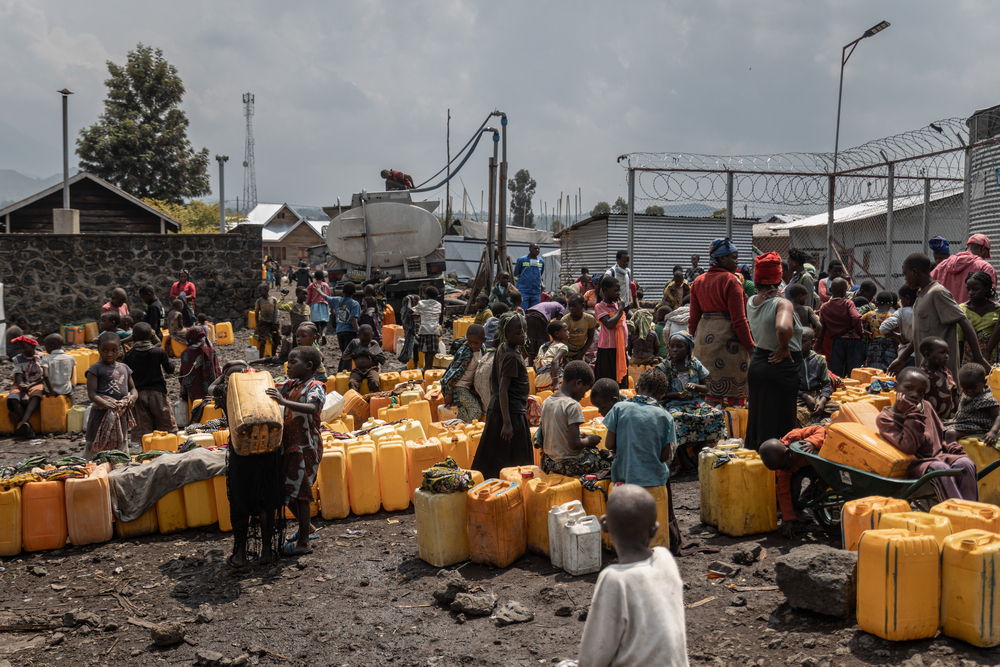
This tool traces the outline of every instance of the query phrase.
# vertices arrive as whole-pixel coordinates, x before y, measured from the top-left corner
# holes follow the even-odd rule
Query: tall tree
[[[210,193],[208,171],[209,157],[207,148],[195,152],[187,136],[188,120],[180,105],[185,90],[176,68],[165,59],[161,50],[139,44],[128,56],[125,65],[106,62],[110,77],[105,81],[108,91],[103,113],[95,124],[82,130],[76,144],[81,168],[105,179],[133,195],[179,203],[186,197],[195,197]]]
[[[618,215],[623,215],[628,214],[628,204],[620,195],[614,203],[611,208],[611,212]]]
[[[529,227],[534,228],[534,218],[532,210],[532,201],[536,188],[536,181],[532,179],[527,169],[520,169],[515,173],[514,178],[508,181],[508,188],[511,194],[510,208],[512,224],[516,226]]]
[[[611,208],[608,202],[603,201],[599,201],[593,208],[591,212],[591,216],[596,216],[607,215],[611,213]]]

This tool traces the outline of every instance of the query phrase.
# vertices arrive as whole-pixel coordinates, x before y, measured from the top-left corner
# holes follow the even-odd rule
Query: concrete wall
[[[119,286],[127,289],[130,309],[145,309],[137,294],[140,285],[151,284],[167,309],[169,305],[168,292],[180,269],[187,268],[198,291],[197,308],[217,321],[231,321],[237,328],[245,323],[246,312],[256,298],[256,286],[260,284],[261,227],[241,226],[227,234],[91,234],[83,235],[17,234],[5,235],[0,243],[0,282],[4,283],[5,310],[8,322],[19,315],[27,318],[33,331],[44,334],[57,330],[59,325],[97,319],[100,306],[107,301],[110,290]]]

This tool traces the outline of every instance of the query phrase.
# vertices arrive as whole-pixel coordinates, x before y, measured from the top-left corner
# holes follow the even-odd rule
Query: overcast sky
[[[378,170],[391,166],[412,173],[418,182],[445,164],[445,109],[452,108],[452,147],[461,146],[492,108],[504,109],[510,118],[509,169],[528,168],[538,183],[538,198],[553,202],[560,192],[582,188],[585,208],[625,193],[624,173],[614,159],[623,152],[657,150],[720,154],[832,150],[840,47],[883,18],[893,23],[889,30],[862,44],[846,67],[842,147],[1000,103],[995,4],[979,2],[886,1],[601,1],[410,2],[116,1],[0,0],[0,79],[6,84],[0,111],[0,166],[43,177],[61,170],[59,88],[72,88],[70,130],[73,137],[102,112],[107,60],[121,62],[138,41],[160,48],[184,79],[193,146],[230,155],[226,199],[241,194],[244,132],[240,93],[254,91],[258,197],[262,201],[323,205],[362,189],[381,189]],[[460,175],[477,203],[486,179],[488,141]],[[461,183],[452,188],[459,208]]]

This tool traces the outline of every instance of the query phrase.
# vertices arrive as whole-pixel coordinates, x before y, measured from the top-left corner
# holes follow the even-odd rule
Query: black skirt
[[[499,397],[494,393],[488,406],[483,433],[471,468],[482,473],[485,479],[498,478],[501,468],[523,465],[531,465],[534,461],[529,423],[524,413],[511,413],[510,417],[513,433],[511,440],[503,440],[500,435],[503,424],[503,418],[498,401]]]
[[[232,522],[236,524],[245,521],[249,517],[273,512],[283,505],[284,476],[281,447],[270,453],[241,456],[230,447],[228,454],[228,464],[227,487]]]
[[[595,379],[608,378],[613,380],[618,383],[620,387],[625,387],[622,383],[623,378],[615,377],[618,371],[617,366],[617,350],[614,348],[597,348],[595,364]]]
[[[778,364],[770,364],[767,360],[772,351],[756,348],[752,356],[748,370],[748,419],[745,442],[747,448],[757,450],[763,441],[773,438],[782,438],[790,431],[798,427],[796,416],[796,404],[798,391],[799,371],[802,361],[801,352],[792,352],[791,357]]]

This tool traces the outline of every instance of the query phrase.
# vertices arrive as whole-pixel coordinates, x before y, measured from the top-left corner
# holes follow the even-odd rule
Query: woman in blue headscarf
[[[747,369],[754,344],[746,314],[746,303],[742,277],[738,275],[738,250],[729,238],[718,238],[712,242],[709,251],[711,265],[709,271],[697,277],[691,286],[688,330],[694,339],[694,356],[703,361],[708,371],[705,396],[708,402],[728,406],[740,406],[745,405]]]
[[[726,431],[723,410],[707,405],[704,401],[709,371],[693,354],[694,339],[686,330],[671,335],[668,341],[668,354],[658,367],[667,376],[668,390],[662,404],[674,419],[678,445],[678,455],[687,468],[693,464],[692,452],[688,447],[696,451],[707,445],[712,445],[726,436]]]

